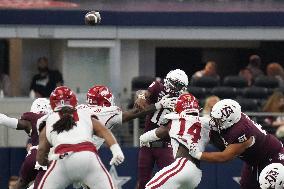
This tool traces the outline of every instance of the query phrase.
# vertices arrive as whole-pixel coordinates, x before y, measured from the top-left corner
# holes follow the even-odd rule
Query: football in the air
[[[95,25],[100,24],[101,20],[101,17],[99,12],[97,11],[92,11],[88,12],[85,16],[85,24],[88,25],[94,26]]]

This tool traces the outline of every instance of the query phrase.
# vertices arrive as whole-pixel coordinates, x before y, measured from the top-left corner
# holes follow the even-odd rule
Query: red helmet
[[[199,114],[199,106],[198,101],[192,94],[188,93],[186,94],[184,94],[180,95],[178,99],[175,107],[175,111],[180,114],[185,114],[185,116],[192,113],[197,113],[198,116]]]
[[[113,105],[113,96],[111,92],[108,87],[102,85],[98,85],[89,89],[87,93],[87,103],[91,105],[103,106],[108,107]]]
[[[74,108],[76,107],[78,102],[77,98],[75,94],[72,90],[65,86],[61,86],[59,87],[58,87],[51,93],[50,98],[50,104],[53,111],[57,111],[61,109],[63,107],[69,107]]]

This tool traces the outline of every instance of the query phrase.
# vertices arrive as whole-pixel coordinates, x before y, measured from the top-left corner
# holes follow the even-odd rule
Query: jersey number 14
[[[201,123],[197,122],[196,122],[190,126],[187,130],[186,132],[185,128],[186,130],[185,122],[186,124],[186,120],[185,119],[181,119],[179,120],[180,122],[180,126],[179,135],[182,136],[183,136],[185,132],[188,134],[192,136],[192,141],[193,143],[197,143],[201,138]]]

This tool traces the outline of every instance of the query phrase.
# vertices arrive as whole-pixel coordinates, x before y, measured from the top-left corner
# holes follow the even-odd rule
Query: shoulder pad
[[[170,113],[165,115],[164,118],[167,119],[171,120],[178,119],[181,117],[177,114],[173,112]]]

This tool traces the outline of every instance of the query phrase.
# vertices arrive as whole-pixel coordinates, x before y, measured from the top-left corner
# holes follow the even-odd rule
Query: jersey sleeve
[[[110,116],[108,120],[106,121],[105,126],[109,129],[113,129],[111,128],[116,127],[122,125],[122,112],[120,111]]]
[[[245,142],[250,139],[253,135],[250,129],[250,128],[245,125],[235,125],[231,131],[229,136],[227,140],[225,140],[229,143],[227,144],[236,144]]]
[[[22,114],[20,118],[21,120],[32,121],[33,117],[33,115],[32,117],[30,112],[26,112]]]

